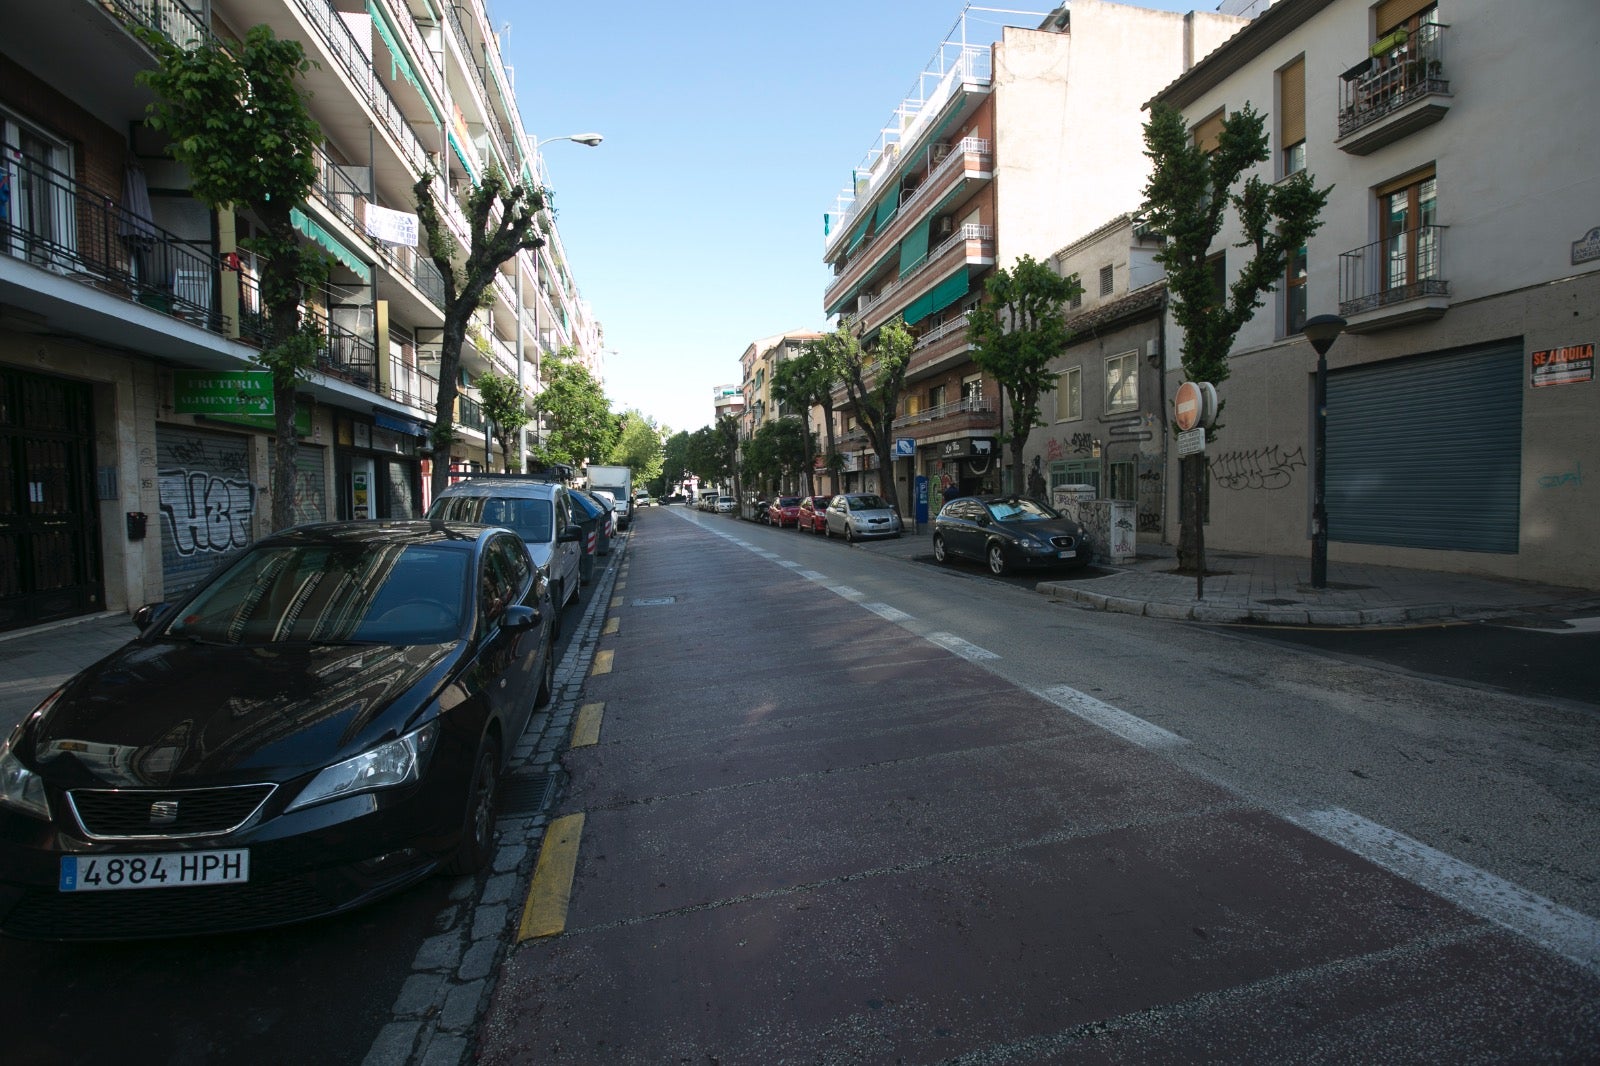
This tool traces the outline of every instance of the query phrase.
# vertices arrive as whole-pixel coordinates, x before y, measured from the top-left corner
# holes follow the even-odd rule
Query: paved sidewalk
[[[1225,623],[1334,626],[1386,626],[1448,619],[1469,620],[1530,613],[1571,612],[1600,609],[1600,591],[1395,567],[1329,562],[1327,589],[1310,586],[1310,559],[1208,550],[1203,599],[1197,599],[1195,577],[1176,574],[1175,550],[1168,545],[1139,545],[1140,556],[1128,563],[1096,565],[1086,573],[1070,575],[1041,574],[1038,592],[1098,609],[1165,619]],[[864,550],[910,560],[933,555],[929,532],[857,545]]]
[[[34,627],[0,633],[0,737],[9,734],[11,726],[29,714],[52,691],[82,669],[99,660],[139,634],[128,613],[113,611],[87,615]]]

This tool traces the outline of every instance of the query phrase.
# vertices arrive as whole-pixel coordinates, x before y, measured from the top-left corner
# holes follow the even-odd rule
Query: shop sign
[[[1588,231],[1581,239],[1572,243],[1571,250],[1571,265],[1576,265],[1600,259],[1600,225]]]
[[[174,409],[176,413],[211,415],[272,415],[275,410],[271,371],[215,371],[175,370],[173,374],[174,392]]]
[[[1594,343],[1537,351],[1531,353],[1531,383],[1533,387],[1539,387],[1586,382],[1593,379]]]
[[[210,415],[207,420],[245,426],[270,433],[276,432],[276,414],[267,415]],[[310,409],[297,405],[295,416],[295,431],[297,436],[302,438],[311,437],[320,440],[320,426],[315,432],[313,428]]]
[[[989,457],[993,452],[995,442],[994,438],[964,438],[944,442],[940,446],[939,459],[952,459],[982,457]]]

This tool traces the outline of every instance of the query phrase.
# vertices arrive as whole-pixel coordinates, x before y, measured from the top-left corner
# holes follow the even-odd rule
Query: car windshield
[[[164,628],[167,636],[221,644],[333,643],[432,644],[455,640],[463,625],[467,568],[472,556],[465,546],[372,541],[354,543],[275,546],[251,550],[213,580]]]
[[[853,510],[877,510],[888,509],[888,504],[879,496],[872,494],[861,494],[848,497],[849,507]]]
[[[999,521],[1022,522],[1046,520],[1062,517],[1060,515],[1036,501],[1025,498],[1014,498],[1005,500],[988,502],[987,506],[992,516]]]

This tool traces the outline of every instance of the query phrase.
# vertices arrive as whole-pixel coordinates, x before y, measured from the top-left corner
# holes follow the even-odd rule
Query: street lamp
[[[1325,460],[1327,352],[1347,324],[1343,318],[1333,315],[1319,315],[1306,321],[1302,332],[1318,354],[1314,398],[1314,449],[1311,580],[1313,588],[1322,589],[1327,587],[1327,544],[1328,534],[1325,495],[1326,464]]]
[[[571,141],[592,147],[600,144],[603,140],[603,136],[596,132],[589,132],[570,135],[566,135],[534,140],[534,146],[535,150],[545,144],[557,141]]]

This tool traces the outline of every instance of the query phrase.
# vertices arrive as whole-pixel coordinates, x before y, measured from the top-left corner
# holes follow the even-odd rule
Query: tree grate
[[[549,803],[554,789],[555,775],[548,773],[511,774],[502,783],[499,797],[498,812],[499,816],[516,816],[541,813]]]

